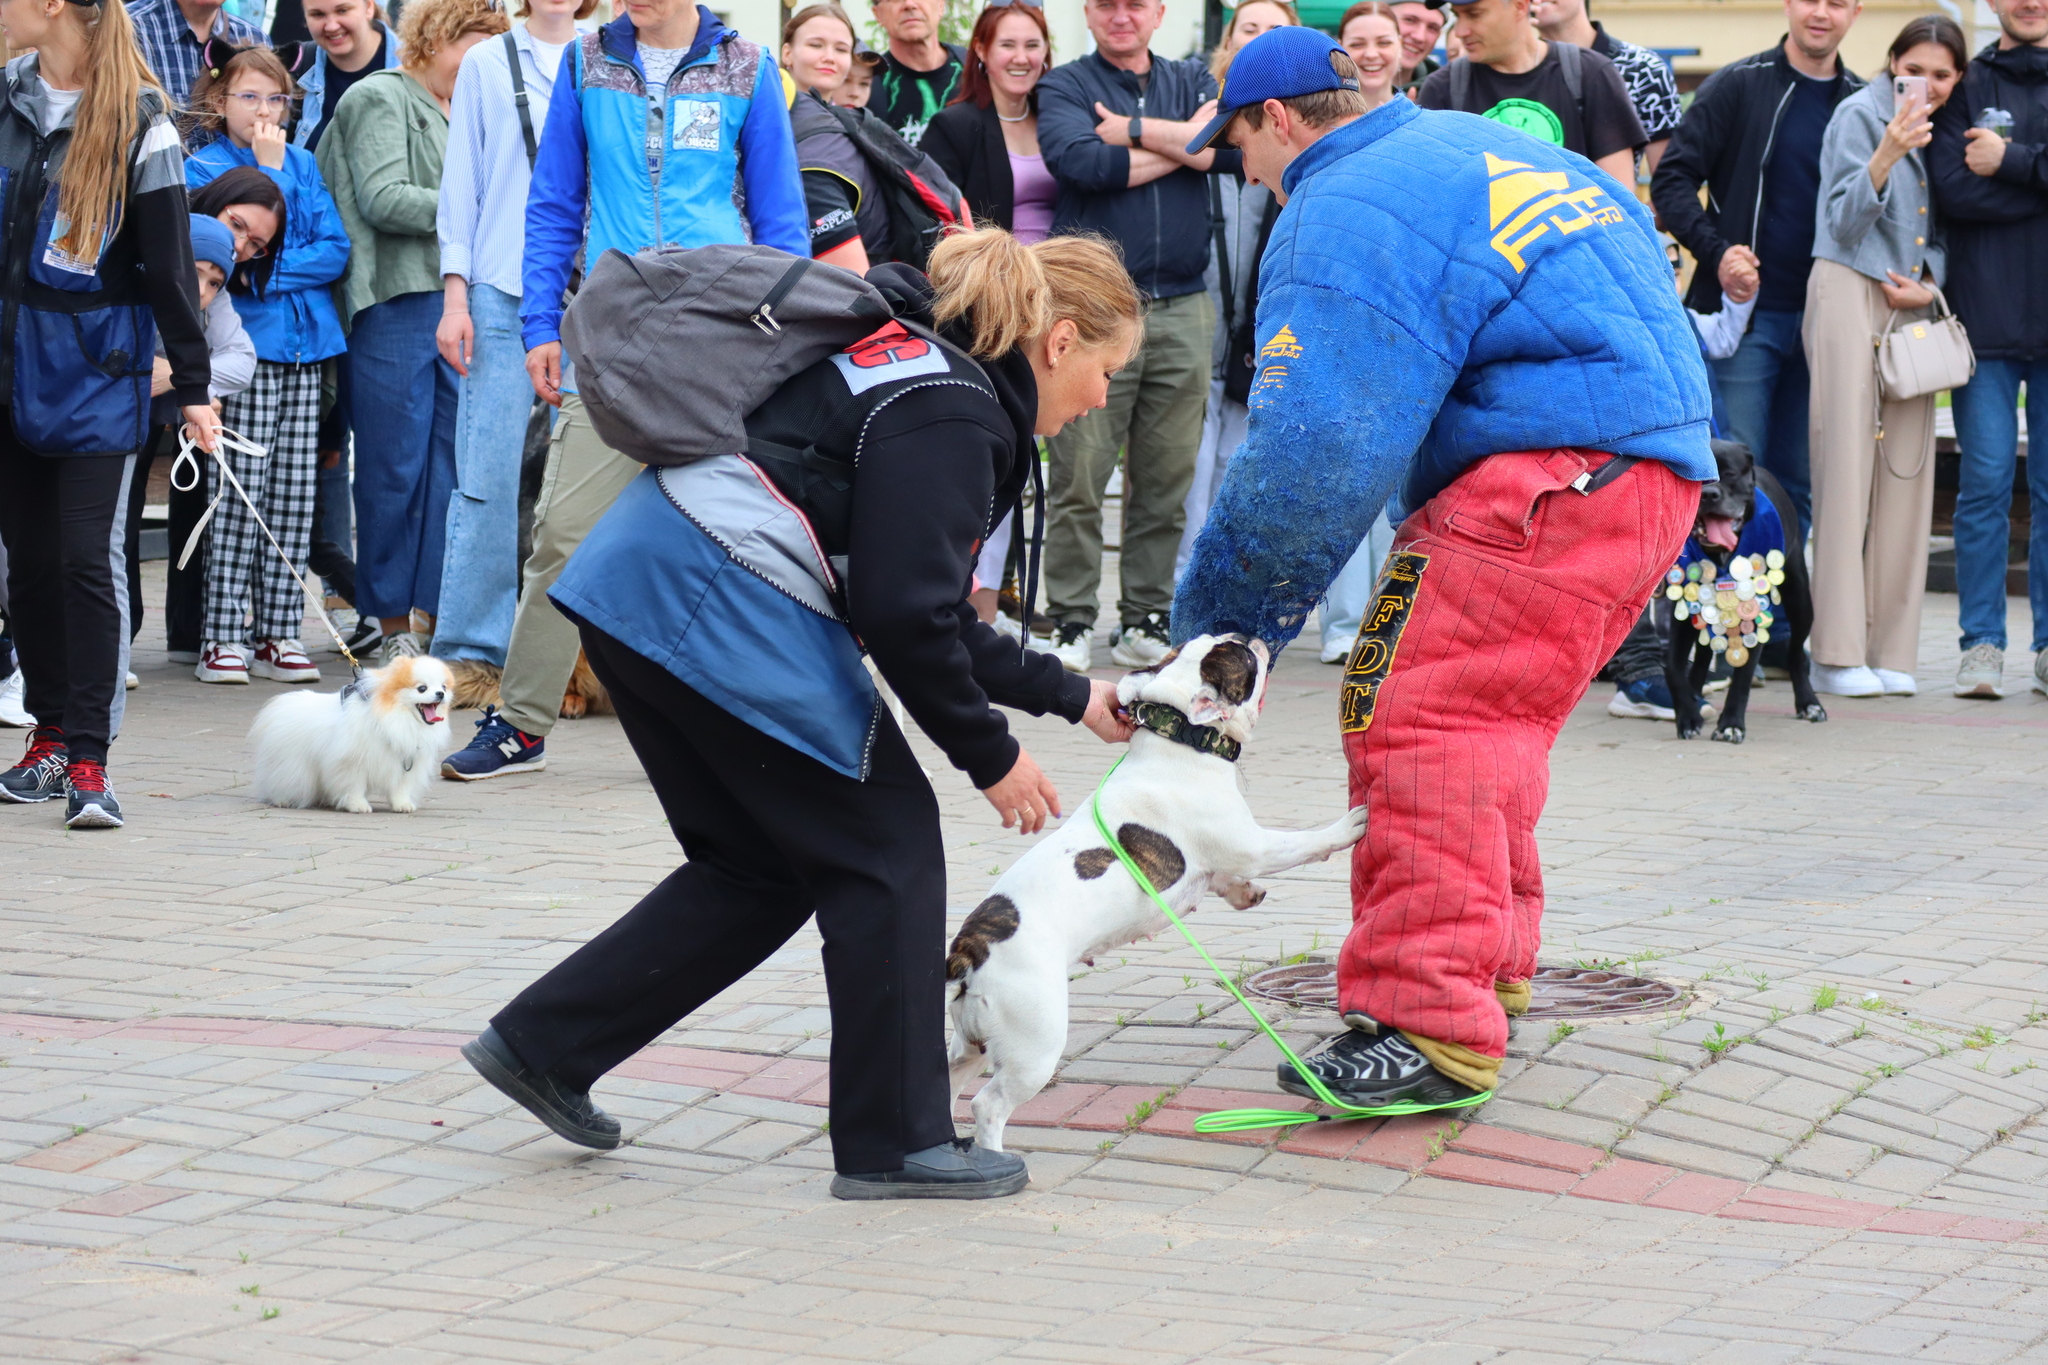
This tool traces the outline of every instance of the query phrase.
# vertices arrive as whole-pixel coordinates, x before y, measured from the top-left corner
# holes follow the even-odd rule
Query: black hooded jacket
[[[1960,316],[1980,359],[2048,360],[2048,47],[2025,46],[2001,51],[1993,43],[1975,57],[1956,91],[1936,115],[1927,157],[1937,208],[1949,241],[1947,298]],[[1987,107],[2012,113],[2015,127],[1998,171],[1992,177],[1977,176],[1965,163],[1966,132]]]
[[[1652,201],[1661,223],[1694,257],[1699,265],[1686,296],[1686,305],[1702,315],[1718,312],[1722,302],[1717,268],[1729,245],[1754,245],[1762,215],[1762,193],[1776,134],[1795,83],[1801,78],[1786,56],[1782,44],[1719,69],[1703,83],[1658,166],[1652,181]],[[1836,103],[1866,83],[1838,59]],[[1703,185],[1709,194],[1704,208],[1698,197]]]
[[[862,444],[855,486],[847,575],[848,616],[855,632],[918,726],[979,789],[992,786],[1013,768],[1020,747],[991,703],[1078,722],[1089,704],[1090,680],[1067,672],[1053,656],[1028,650],[979,620],[967,597],[981,543],[1012,506],[1037,454],[1033,433],[1037,408],[1036,379],[1026,356],[1016,351],[981,365],[996,395],[962,383],[913,388],[874,413]],[[899,314],[931,326],[930,312],[903,306],[904,284],[923,277],[891,265],[869,275],[897,299]],[[940,334],[964,350],[971,338],[951,329]]]

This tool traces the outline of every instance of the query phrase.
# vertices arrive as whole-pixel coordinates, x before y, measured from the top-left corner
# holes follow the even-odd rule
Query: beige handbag
[[[1886,399],[1911,399],[1967,384],[1975,369],[1974,355],[1965,329],[1952,312],[1941,290],[1929,283],[1936,304],[1933,315],[1921,320],[1901,323],[1899,311],[1894,310],[1884,332],[1877,339],[1877,371]]]

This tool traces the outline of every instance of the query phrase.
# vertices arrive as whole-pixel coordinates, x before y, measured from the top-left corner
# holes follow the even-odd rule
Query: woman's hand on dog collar
[[[1080,723],[1097,735],[1106,743],[1124,743],[1130,739],[1136,727],[1135,722],[1118,702],[1116,683],[1098,679],[1091,681],[1091,697]]]

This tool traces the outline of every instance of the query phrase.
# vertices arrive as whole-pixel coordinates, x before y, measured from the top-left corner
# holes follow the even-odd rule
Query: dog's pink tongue
[[[443,719],[440,706],[436,703],[421,705],[420,709],[423,720],[430,724],[440,723]]]
[[[1709,516],[1702,519],[1702,530],[1707,543],[1714,548],[1732,553],[1738,546],[1738,535],[1734,519],[1726,516]]]

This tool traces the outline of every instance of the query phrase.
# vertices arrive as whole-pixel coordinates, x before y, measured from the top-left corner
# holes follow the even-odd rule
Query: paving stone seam
[[[2048,1224],[1888,1205],[1781,1189],[1613,1155],[1602,1149],[1433,1115],[1306,1124],[1276,1137],[1268,1132],[1209,1134],[1194,1131],[1198,1114],[1227,1107],[1273,1107],[1275,1095],[1188,1087],[1062,1083],[1049,1087],[1010,1118],[1019,1127],[1122,1134],[1140,1133],[1212,1143],[1267,1147],[1279,1153],[1359,1162],[1435,1179],[1687,1212],[1719,1218],[1999,1242],[2048,1241]],[[108,1021],[14,1013],[0,1015],[0,1036],[96,1040],[132,1039],[339,1053],[394,1050],[446,1059],[456,1057],[468,1036],[440,1031],[184,1016]],[[619,1068],[619,1074],[822,1108],[826,1105],[827,1063],[777,1054],[655,1044]],[[66,1205],[68,1212],[124,1214],[192,1192],[138,1183]],[[32,1167],[62,1142],[17,1159]]]

